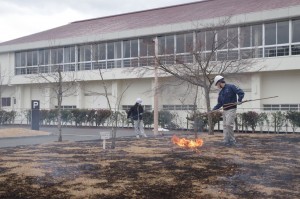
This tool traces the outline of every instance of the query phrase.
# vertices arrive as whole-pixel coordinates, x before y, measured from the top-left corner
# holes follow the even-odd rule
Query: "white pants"
[[[224,110],[223,113],[223,130],[224,142],[227,143],[235,143],[236,141],[234,135],[233,126],[234,128],[234,123],[236,116],[236,109],[232,109],[228,110]]]
[[[143,120],[134,120],[134,124],[135,132],[137,136],[140,135],[138,136],[143,135],[145,138],[146,136],[146,135],[144,131],[144,125]]]

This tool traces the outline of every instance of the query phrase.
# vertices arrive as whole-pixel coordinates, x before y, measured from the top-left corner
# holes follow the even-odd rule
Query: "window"
[[[60,107],[63,109],[76,109],[76,105],[65,105]],[[58,107],[59,106],[55,106],[56,110]]]
[[[64,50],[64,63],[74,63],[75,61],[75,46],[71,47],[65,47]]]
[[[277,44],[280,44],[289,43],[289,21],[285,21],[283,22],[278,22],[277,25]]]
[[[238,48],[238,28],[229,28],[228,31],[228,48]]]
[[[149,38],[144,38],[140,39],[139,46],[140,44],[140,56],[154,56],[155,52],[155,47],[154,38],[148,37]]]
[[[264,111],[299,111],[300,104],[264,104],[263,107]]]
[[[220,50],[221,49],[227,49],[227,44],[228,40],[227,35],[227,29],[223,30],[225,29],[221,30],[219,30],[218,33],[217,38],[218,44],[217,42],[218,47],[216,47]]]
[[[176,53],[189,53],[193,51],[193,34],[191,33],[186,33],[188,34],[184,34],[176,35]]]
[[[138,57],[138,40],[127,40],[129,41],[124,41],[123,44],[123,58]]]
[[[265,45],[277,45],[277,47],[275,46],[265,48],[265,57],[285,56],[288,56],[289,54],[289,21],[285,21],[281,22],[266,24],[265,27]],[[284,44],[286,45],[281,45]]]
[[[265,45],[275,45],[276,43],[276,23],[269,23],[271,24],[266,24],[265,27]]]
[[[252,40],[252,45],[253,47],[262,46],[262,25],[255,25],[253,26],[252,27],[252,38],[251,36]]]
[[[247,26],[245,27],[241,27],[240,30],[240,46],[243,47],[250,47],[251,41],[250,43],[251,39],[251,26]]]
[[[51,64],[58,64],[63,63],[63,48],[53,48],[55,49],[51,49]]]
[[[208,31],[207,33],[206,31],[206,35],[205,50],[207,51],[211,51],[214,47],[215,49],[215,35],[216,35],[214,31]]]
[[[293,20],[292,23],[292,41],[293,43],[298,42],[300,42],[300,19],[296,20]]]
[[[168,111],[173,110],[194,110],[198,107],[194,105],[163,105],[163,110],[170,110]]]
[[[11,98],[9,97],[4,97],[6,98],[1,98],[2,100],[1,99],[2,105],[2,107],[6,107],[11,106]]]
[[[48,49],[41,49],[43,50],[39,50],[39,65],[49,65],[50,63],[50,58],[49,60],[50,56],[50,50]]]
[[[145,113],[147,111],[148,112],[152,111],[152,106],[150,105],[142,105]],[[122,105],[122,110],[123,110],[127,112],[128,112],[133,105]]]
[[[158,53],[159,55],[170,54],[174,54],[174,36],[172,35],[168,36],[164,36],[158,37]]]
[[[196,50],[199,51],[204,51],[205,49],[205,32],[198,32],[196,35]]]

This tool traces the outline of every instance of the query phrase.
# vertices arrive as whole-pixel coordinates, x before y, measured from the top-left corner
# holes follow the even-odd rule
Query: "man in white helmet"
[[[147,136],[144,131],[144,125],[142,116],[144,111],[144,110],[141,104],[142,104],[142,99],[137,97],[135,105],[131,107],[128,113],[127,114],[127,118],[129,118],[133,119],[134,123],[135,133],[137,138],[139,139],[141,135],[142,136],[147,137]]]
[[[217,105],[212,109],[215,110],[219,109],[223,106],[223,126],[224,144],[228,146],[235,145],[236,141],[234,135],[233,127],[234,125],[234,121],[236,117],[236,113],[237,105],[241,104],[244,97],[244,91],[236,86],[232,84],[226,84],[225,79],[221,75],[217,75],[214,79],[214,85],[218,87],[218,88],[222,90],[219,92],[218,101]]]

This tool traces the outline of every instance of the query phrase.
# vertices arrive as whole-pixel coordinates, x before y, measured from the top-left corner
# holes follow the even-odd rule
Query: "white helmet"
[[[136,103],[141,104],[142,103],[142,99],[141,98],[137,98],[136,101]]]
[[[220,75],[217,75],[214,79],[214,85],[216,86],[219,81],[223,79],[224,79],[224,77]]]

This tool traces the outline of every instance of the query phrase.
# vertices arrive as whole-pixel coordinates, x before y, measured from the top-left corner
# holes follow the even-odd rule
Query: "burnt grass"
[[[30,198],[34,199],[45,198],[145,198],[153,199],[176,198],[299,198],[300,192],[300,166],[299,153],[300,135],[248,135],[239,134],[237,138],[238,144],[234,147],[227,147],[220,145],[221,137],[204,137],[204,146],[196,150],[183,149],[172,144],[169,137],[140,139],[117,139],[116,148],[103,150],[100,140],[77,142],[66,142],[43,145],[24,146],[0,149],[0,198]],[[110,147],[110,141],[106,147]]]

